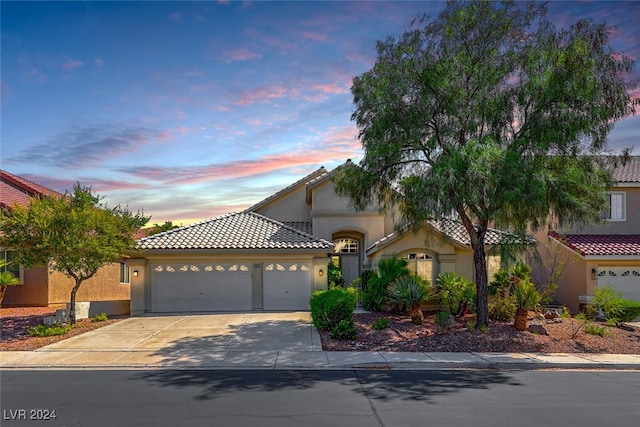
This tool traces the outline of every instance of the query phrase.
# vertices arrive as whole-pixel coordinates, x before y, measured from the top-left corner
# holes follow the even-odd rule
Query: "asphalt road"
[[[320,426],[496,426],[565,426],[596,427],[637,425],[640,418],[640,372],[574,371],[507,371],[485,370],[409,371],[398,370],[300,371],[196,370],[104,371],[82,370],[60,371],[5,371],[0,372],[1,426],[249,426],[253,427]]]

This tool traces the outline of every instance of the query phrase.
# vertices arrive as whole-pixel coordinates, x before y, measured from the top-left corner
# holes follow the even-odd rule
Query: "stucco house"
[[[12,262],[8,267],[14,275],[22,281],[21,285],[8,287],[2,303],[5,306],[46,306],[69,303],[71,289],[74,284],[74,280],[59,272],[51,271],[47,268],[26,269]],[[129,269],[125,262],[116,262],[100,269],[98,273],[92,278],[83,283],[77,294],[77,302],[91,302],[90,315],[105,312],[109,314],[129,313],[130,286],[129,279]],[[63,197],[60,193],[4,170],[0,170],[0,207],[4,210],[8,210],[17,205],[27,206],[34,197]],[[13,258],[11,248],[0,248],[2,258],[10,262]]]
[[[362,211],[355,211],[347,198],[337,195],[331,178],[333,173],[322,167],[242,212],[233,213],[138,240],[139,253],[133,254],[128,261],[131,271],[131,314],[149,312],[264,310],[309,310],[308,300],[312,291],[327,288],[327,267],[330,260],[339,265],[346,283],[350,283],[366,268],[374,268],[377,262],[385,256],[398,255],[407,259],[411,268],[427,279],[434,280],[440,272],[455,271],[473,281],[474,273],[471,245],[460,222],[449,220],[428,222],[421,233],[395,231],[393,215],[380,212],[376,205]],[[487,237],[487,251],[498,244],[503,233],[497,230],[490,230]],[[490,276],[500,267],[500,255],[491,255],[488,260]]]
[[[610,285],[626,298],[640,301],[640,156],[632,156],[625,162],[617,163],[613,171],[615,186],[606,192],[608,207],[603,214],[604,222],[579,229],[563,230],[550,230],[537,235],[538,251],[542,256],[543,265],[536,266],[533,273],[539,277],[545,276],[544,265],[548,269],[554,261],[562,266],[563,270],[558,282],[557,300],[565,305],[573,312],[577,312],[582,304],[588,303],[598,287]]]

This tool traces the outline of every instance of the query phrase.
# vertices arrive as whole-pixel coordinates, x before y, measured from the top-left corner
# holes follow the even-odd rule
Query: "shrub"
[[[594,298],[587,308],[588,314],[591,318],[601,313],[608,319],[619,319],[622,311],[622,298],[621,294],[614,290],[612,286],[608,285],[606,286],[598,287],[594,294]]]
[[[343,319],[336,325],[331,329],[331,336],[333,339],[344,340],[353,340],[357,338],[357,333],[353,319],[347,320]]]
[[[496,295],[488,302],[488,311],[489,317],[493,320],[503,322],[508,322],[514,319],[516,308],[515,299],[510,295]]]
[[[522,280],[515,285],[513,289],[513,293],[515,300],[517,310],[535,310],[541,301],[541,294],[537,290],[534,284],[533,284],[527,280]]]
[[[372,329],[376,330],[380,330],[388,328],[390,326],[390,322],[387,318],[381,317],[376,320],[370,325]]]
[[[331,331],[340,321],[345,320],[351,321],[353,318],[353,311],[356,305],[357,296],[355,289],[351,288],[350,289],[335,288],[325,291],[317,291],[312,294],[310,301],[311,314],[314,326],[321,331]]]
[[[344,287],[344,281],[340,267],[339,267],[332,262],[329,262],[327,269],[327,274],[328,284],[330,288],[339,287]]]
[[[462,276],[452,272],[439,274],[436,283],[437,290],[439,299],[451,313],[458,314],[463,314],[465,308],[475,301],[475,288],[474,284]]]
[[[593,322],[587,322],[584,326],[584,332],[593,335],[597,335],[603,337],[605,336],[606,332],[604,327],[600,326]]]
[[[42,324],[28,328],[27,331],[29,335],[37,337],[45,337],[52,336],[63,335],[67,333],[72,329],[72,325],[64,324],[46,325]]]
[[[634,321],[638,317],[640,317],[640,302],[632,300],[623,299],[621,302],[621,309],[618,318],[619,322],[630,322]]]
[[[431,296],[432,292],[431,283],[418,277],[401,277],[389,285],[388,292],[389,301],[393,304],[397,304],[407,309],[412,319],[412,323],[417,324],[422,324],[424,318],[420,308],[420,302],[428,300]]]
[[[366,285],[363,283],[362,304],[365,309],[371,311],[380,311],[387,297],[387,290],[390,284],[402,277],[406,277],[410,275],[406,260],[397,256],[393,256],[379,261],[376,267],[376,273],[368,273],[369,276]]]
[[[103,312],[103,313],[96,314],[91,320],[93,322],[103,322],[108,320],[107,314]]]
[[[436,314],[435,321],[436,325],[444,329],[448,328],[453,325],[450,324],[451,319],[451,313],[447,310],[442,310],[444,311],[440,311]]]

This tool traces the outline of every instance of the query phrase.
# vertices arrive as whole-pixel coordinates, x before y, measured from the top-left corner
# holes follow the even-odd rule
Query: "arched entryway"
[[[334,249],[332,257],[332,262],[336,265],[340,267],[345,284],[347,286],[360,275],[362,263],[362,253],[363,235],[355,232],[347,233],[343,232],[334,234],[332,239],[334,244]]]

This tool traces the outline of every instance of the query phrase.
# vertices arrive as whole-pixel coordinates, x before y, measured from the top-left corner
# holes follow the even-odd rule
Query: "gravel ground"
[[[27,332],[27,328],[37,325],[42,324],[44,317],[55,314],[56,309],[65,307],[64,306],[40,307],[24,307],[0,308],[0,351],[30,351],[92,330],[106,326],[128,317],[128,315],[122,316],[113,316],[104,322],[93,322],[89,319],[78,320],[76,325],[69,333],[60,336],[44,337],[32,337]]]
[[[434,323],[435,315],[427,313],[424,326],[412,325],[408,316],[382,313],[357,313],[354,318],[358,334],[356,341],[343,341],[333,340],[327,332],[320,332],[323,348],[327,351],[403,351],[426,352],[535,352],[640,354],[640,329],[611,327],[605,326],[606,332],[604,337],[588,334],[581,330],[572,338],[580,324],[572,319],[564,319],[562,323],[554,323],[545,325],[551,335],[545,336],[517,331],[511,323],[491,323],[487,332],[469,331],[466,323],[474,320],[470,317],[458,319],[455,325],[443,331]],[[0,351],[30,351],[119,321],[130,316],[114,316],[105,322],[93,322],[89,319],[79,320],[75,328],[64,336],[44,337],[30,337],[26,331],[28,327],[41,324],[44,317],[54,314],[57,307],[0,308]],[[390,328],[378,331],[372,330],[369,324],[381,317],[386,317],[390,322]]]
[[[573,319],[563,319],[561,323],[545,324],[550,335],[546,336],[516,330],[511,322],[507,324],[493,322],[485,333],[467,329],[467,322],[474,322],[472,317],[457,319],[455,325],[443,331],[435,323],[433,314],[425,315],[425,325],[419,326],[411,324],[409,317],[405,315],[368,313],[364,314],[353,314],[357,330],[357,341],[340,341],[332,339],[328,332],[321,332],[323,349],[329,351],[452,352],[534,352],[557,353],[601,353],[640,354],[640,329],[604,326],[606,330],[604,337],[588,334],[581,330],[572,338],[580,323]],[[369,325],[380,317],[386,317],[390,322],[390,327],[379,331],[373,330]]]

